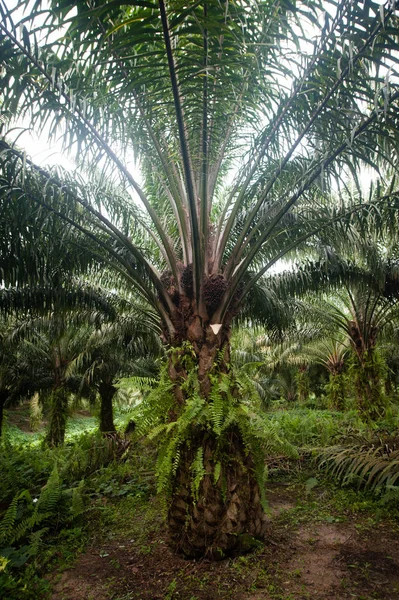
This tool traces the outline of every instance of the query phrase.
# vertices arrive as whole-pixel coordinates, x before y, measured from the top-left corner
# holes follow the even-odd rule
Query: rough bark
[[[297,391],[298,401],[301,403],[305,403],[309,399],[310,391],[310,384],[309,371],[307,366],[300,366],[297,373],[296,377]]]
[[[365,416],[373,420],[383,417],[385,413],[387,405],[387,400],[384,392],[381,368],[375,355],[372,349],[359,362],[359,367],[355,373],[355,382],[357,406],[360,412]]]
[[[110,433],[114,433],[116,430],[113,419],[113,398],[116,392],[116,388],[112,384],[110,381],[102,380],[99,386],[99,392],[101,401],[100,410],[100,431],[104,434]]]
[[[49,423],[47,437],[46,436],[47,442],[50,446],[59,446],[64,443],[67,419],[68,415],[68,393],[66,389],[62,387],[53,390],[51,397],[50,419]]]
[[[253,460],[244,444],[239,429],[235,428],[224,434],[223,440],[206,428],[199,428],[194,422],[191,436],[180,450],[181,461],[173,484],[173,493],[168,515],[168,522],[171,544],[173,548],[189,557],[205,556],[215,559],[249,550],[254,538],[263,539],[266,529],[266,518],[261,502],[261,495],[255,475]],[[191,367],[197,370],[201,396],[208,401],[212,385],[210,374],[228,373],[230,353],[229,339],[230,331],[226,329],[215,334],[210,327],[202,327],[199,318],[191,323],[187,336],[191,344],[191,357],[181,347],[170,354],[169,374],[175,385],[175,398],[178,406],[184,404],[187,392],[182,386]],[[192,477],[191,466],[199,447],[203,452],[205,474],[196,493],[192,488]],[[216,456],[221,457],[221,473],[216,482],[214,477]],[[169,418],[173,421],[176,415],[170,413]],[[233,395],[239,391],[231,389]]]
[[[345,399],[346,395],[345,382],[342,372],[337,370],[334,372],[330,371],[328,384],[326,385],[326,389],[328,401],[330,408],[340,411],[345,411]]]
[[[180,385],[187,377],[187,371],[189,366],[197,368],[201,395],[207,398],[211,388],[211,384],[209,376],[215,363],[218,362],[218,368],[220,372],[227,372],[230,358],[230,327],[223,326],[216,335],[208,323],[204,324],[200,316],[195,316],[189,321],[185,330],[185,335],[181,336],[171,344],[175,348],[170,357],[168,368],[168,372],[171,379],[175,384],[175,395],[177,402],[181,405],[185,400],[184,394],[181,389]],[[184,346],[184,342],[190,342],[193,355],[190,361],[189,353]]]
[[[168,513],[168,522],[171,544],[175,550],[193,558],[205,556],[214,560],[248,551],[254,546],[256,539],[261,539],[265,536],[267,524],[266,517],[261,504],[261,493],[254,474],[254,466],[251,456],[246,452],[241,435],[236,428],[229,433],[229,438],[223,452],[224,460],[217,481],[215,481],[215,455],[218,441],[204,431],[197,431],[194,439],[182,449],[181,463],[176,476],[174,492]],[[207,474],[203,477],[197,494],[193,494],[190,477],[190,467],[198,447],[202,447],[204,455],[204,467]]]

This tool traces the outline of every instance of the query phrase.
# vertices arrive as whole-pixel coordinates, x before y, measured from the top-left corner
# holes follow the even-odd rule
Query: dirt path
[[[390,524],[371,522],[367,517],[350,515],[342,523],[332,516],[314,518],[302,510],[298,503],[303,503],[303,491],[279,485],[269,487],[268,496],[271,509],[270,534],[264,546],[252,554],[215,563],[204,561],[188,561],[171,553],[166,542],[166,532],[161,526],[154,527],[144,538],[137,533],[137,522],[131,530],[127,524],[124,537],[119,535],[92,546],[78,560],[75,566],[63,573],[53,587],[52,600],[210,600],[229,598],[239,600],[343,600],[357,598],[361,600],[399,600],[399,537]]]
[[[293,553],[285,570],[291,576],[286,583],[285,591],[290,593],[293,598],[328,599],[340,599],[351,598],[395,600],[399,598],[399,539],[391,532],[380,528],[373,534],[369,533],[365,535],[358,532],[355,524],[313,523],[299,528],[292,543]]]

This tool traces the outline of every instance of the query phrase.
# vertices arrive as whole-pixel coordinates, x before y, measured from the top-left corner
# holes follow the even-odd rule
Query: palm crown
[[[102,159],[104,168],[117,170],[118,193],[94,176],[88,184],[67,184],[32,166],[29,175],[47,184],[50,196],[40,200],[36,190],[30,195],[81,230],[83,213],[87,231],[162,315],[168,340],[180,338],[178,322],[187,319],[187,310],[207,322],[229,324],[237,304],[275,260],[314,231],[316,222],[309,215],[317,207],[315,194],[346,164],[352,169],[360,159],[376,165],[380,159],[392,161],[397,136],[396,105],[395,17],[393,4],[382,8],[373,3],[278,3],[237,3],[199,2],[193,4],[156,2],[75,3],[73,12],[67,4],[55,1],[40,13],[40,27],[29,17],[23,19],[20,39],[10,10],[2,24],[3,84],[8,91],[2,107],[5,112],[30,111],[33,124],[39,127],[46,123],[53,134],[62,127],[67,143],[89,162]],[[139,159],[142,178],[126,166],[133,151]],[[292,209],[300,200],[308,203],[307,219]],[[14,152],[14,160],[22,159],[26,168],[26,159]]]

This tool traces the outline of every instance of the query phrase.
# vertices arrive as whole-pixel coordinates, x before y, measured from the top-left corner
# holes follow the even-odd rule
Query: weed
[[[173,600],[175,589],[176,591],[177,584],[177,580],[175,579],[173,579],[168,586],[166,591],[166,595],[164,597],[165,600]]]

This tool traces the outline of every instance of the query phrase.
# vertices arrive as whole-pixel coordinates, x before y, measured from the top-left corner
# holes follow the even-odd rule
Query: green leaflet
[[[336,446],[325,449],[318,457],[319,467],[338,479],[345,485],[355,484],[359,488],[367,488],[377,493],[387,490],[393,490],[399,483],[399,451],[397,447],[397,438],[384,441],[380,440],[368,444],[347,446]]]
[[[203,461],[204,456],[202,446],[197,451],[194,460],[191,465],[192,478],[191,487],[192,492],[194,499],[198,500],[201,481],[206,474]]]

